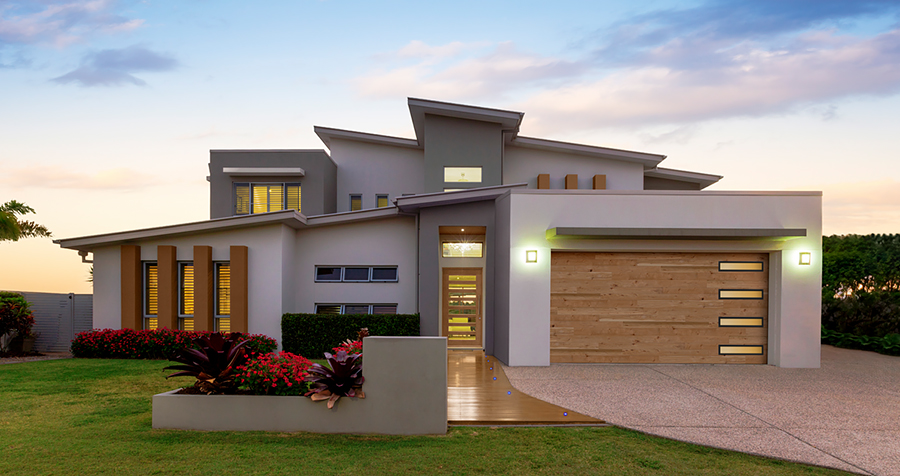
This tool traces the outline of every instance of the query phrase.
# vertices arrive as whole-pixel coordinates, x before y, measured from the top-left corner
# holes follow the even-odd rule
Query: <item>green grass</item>
[[[445,436],[405,437],[356,435],[325,435],[302,433],[158,431],[151,428],[151,395],[189,383],[186,379],[165,380],[162,361],[89,360],[76,359],[0,365],[0,475],[79,474],[349,474],[556,474],[663,475],[823,475],[844,473],[662,439],[619,428],[454,428]]]

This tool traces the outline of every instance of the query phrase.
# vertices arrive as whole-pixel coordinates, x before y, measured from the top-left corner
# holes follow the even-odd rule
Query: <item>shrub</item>
[[[337,353],[343,351],[349,354],[358,354],[362,353],[362,340],[350,341],[349,340],[332,349],[334,353]]]
[[[876,291],[878,292],[859,292],[840,298],[824,296],[822,307],[822,325],[829,330],[863,336],[882,337],[891,334],[900,334],[900,292]]]
[[[204,393],[208,394],[233,394],[238,385],[237,379],[239,373],[238,368],[246,363],[247,357],[244,348],[248,342],[241,333],[234,332],[227,335],[220,333],[212,333],[200,336],[192,341],[195,348],[184,348],[176,350],[173,355],[169,355],[169,360],[179,364],[165,367],[164,370],[179,370],[165,378],[190,376],[196,379],[194,386]]]
[[[389,314],[381,315],[361,314],[339,315],[313,314],[285,314],[282,319],[282,342],[284,350],[311,358],[317,358],[340,344],[347,339],[357,339],[360,328],[368,328],[370,335],[377,336],[420,336],[419,314]]]
[[[13,331],[18,336],[28,337],[32,335],[31,331],[34,324],[34,320],[30,305],[21,294],[12,292],[0,292],[0,337]]]
[[[867,350],[889,355],[900,355],[900,334],[895,333],[880,337],[857,335],[828,330],[823,325],[822,332],[822,343],[839,347],[853,349]]]
[[[180,349],[196,348],[192,341],[211,332],[185,331],[164,329],[149,330],[111,329],[95,330],[79,333],[71,343],[71,352],[75,357],[86,358],[142,359],[165,359]],[[273,352],[277,346],[276,340],[264,335],[242,335],[249,342],[245,345],[248,351],[259,353]]]
[[[245,365],[238,368],[240,374],[239,383],[258,395],[277,395],[284,396],[303,395],[308,389],[308,383],[304,380],[309,375],[308,371],[313,364],[305,358],[291,353],[282,351],[277,354],[271,353],[252,355]]]

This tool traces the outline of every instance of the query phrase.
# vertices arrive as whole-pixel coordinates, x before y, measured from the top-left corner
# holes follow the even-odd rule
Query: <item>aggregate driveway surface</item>
[[[820,369],[790,369],[764,365],[554,364],[548,367],[503,367],[512,385],[524,393],[617,425],[669,438],[710,446],[841,469],[863,474],[900,476],[900,357],[822,345],[822,364]]]

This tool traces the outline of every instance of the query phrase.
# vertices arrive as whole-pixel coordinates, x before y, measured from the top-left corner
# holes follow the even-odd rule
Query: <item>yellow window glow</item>
[[[459,182],[482,183],[482,167],[444,167],[444,182]]]
[[[442,244],[442,257],[474,257],[481,258],[483,255],[483,243],[477,242],[446,242]]]

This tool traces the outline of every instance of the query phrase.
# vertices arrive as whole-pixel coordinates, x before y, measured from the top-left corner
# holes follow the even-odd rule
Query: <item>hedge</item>
[[[822,332],[822,343],[844,348],[866,350],[877,352],[882,354],[900,356],[900,334],[890,334],[884,337],[862,336],[828,330],[823,325]]]
[[[112,329],[93,330],[79,333],[71,343],[71,351],[74,356],[80,358],[143,359],[166,359],[177,350],[191,346],[193,339],[212,332],[187,331],[173,330],[165,328],[153,330]],[[276,340],[264,335],[255,334],[245,336],[251,341],[247,345],[247,350],[263,354],[273,352],[277,346]]]
[[[420,336],[420,321],[419,314],[351,314],[345,315],[323,314],[284,314],[282,318],[282,344],[285,351],[313,359],[321,359],[325,352],[332,352],[332,349],[347,339],[356,339],[359,328],[368,328],[371,336]]]

